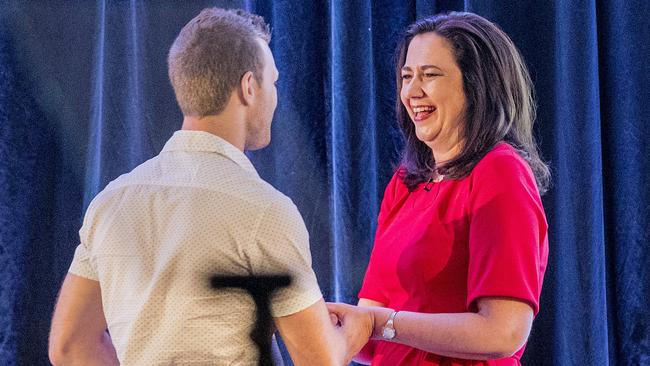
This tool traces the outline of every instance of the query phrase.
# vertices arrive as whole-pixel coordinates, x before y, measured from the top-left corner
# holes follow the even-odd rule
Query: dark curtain
[[[553,188],[543,199],[550,226],[550,258],[540,308],[523,361],[528,365],[650,365],[650,320],[647,297],[650,292],[650,145],[650,20],[650,2],[643,0],[617,1],[470,1],[372,1],[368,0],[292,1],[38,1],[0,0],[0,365],[46,365],[47,361],[47,332],[57,292],[72,257],[84,211],[93,196],[111,180],[158,153],[182,119],[166,74],[166,52],[182,26],[206,6],[242,7],[264,16],[273,28],[272,48],[280,74],[279,97],[269,148],[249,154],[261,175],[296,202],[310,233],[314,265],[326,300],[354,303],[371,249],[378,210],[385,186],[399,158],[400,136],[394,122],[395,84],[392,61],[397,32],[417,18],[448,10],[471,10],[500,24],[522,51],[531,71],[539,104],[536,131],[543,154],[553,168]]]

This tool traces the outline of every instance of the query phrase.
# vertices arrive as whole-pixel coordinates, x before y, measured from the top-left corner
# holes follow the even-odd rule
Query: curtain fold
[[[650,291],[650,143],[650,20],[650,1],[565,0],[512,2],[476,0],[363,0],[191,1],[183,2],[84,0],[30,2],[0,0],[0,365],[47,365],[47,334],[56,294],[72,258],[85,207],[107,183],[158,153],[183,120],[167,78],[166,59],[169,47],[184,24],[207,6],[242,7],[264,16],[273,28],[271,46],[279,72],[278,97],[270,147],[248,154],[262,177],[293,199],[303,217],[310,235],[313,265],[327,301],[355,302],[372,246],[378,211],[385,187],[398,162],[402,142],[395,121],[394,51],[398,32],[418,18],[449,10],[470,10],[497,22],[519,47],[530,70],[538,101],[536,136],[553,172],[553,188],[543,199],[549,223],[550,257],[539,312],[524,357],[525,365],[650,365],[650,319],[645,298]]]
[[[613,2],[598,0],[597,5],[597,14],[599,53],[601,140],[603,160],[603,191],[605,207],[604,226],[606,249],[606,279],[608,314],[608,340],[610,347],[610,364],[650,365],[650,317],[647,310],[647,296],[650,292],[650,270],[647,265],[650,261],[650,185],[650,102],[650,61],[650,46],[647,41],[650,37],[650,27],[641,21],[650,9],[650,2]]]
[[[549,198],[553,213],[549,224],[554,228],[549,239],[554,243],[554,264],[549,282],[555,282],[555,309],[576,309],[557,315],[556,321],[582,325],[576,329],[558,326],[552,334],[556,342],[556,353],[550,361],[554,364],[568,357],[576,361],[583,360],[590,363],[608,359],[607,326],[605,291],[605,266],[603,213],[603,165],[602,160],[599,79],[596,9],[594,0],[568,3],[558,3],[555,8],[554,47],[554,115],[552,153],[550,157],[553,163],[555,188]],[[576,339],[580,341],[583,348],[592,351],[579,355],[574,352]],[[559,245],[565,241],[573,245]]]

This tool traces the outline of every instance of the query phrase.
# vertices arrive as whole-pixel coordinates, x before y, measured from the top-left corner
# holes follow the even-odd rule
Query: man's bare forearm
[[[54,366],[75,366],[79,365],[98,366],[119,366],[119,361],[117,357],[115,349],[107,332],[104,334],[99,342],[93,342],[83,341],[72,343],[68,347],[63,347],[59,350],[51,351],[50,360]]]

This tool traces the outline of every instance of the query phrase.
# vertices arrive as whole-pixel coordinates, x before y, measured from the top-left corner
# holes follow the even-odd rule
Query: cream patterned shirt
[[[271,303],[273,317],[286,316],[305,309],[322,298],[311,264],[308,236],[303,220],[292,201],[261,179],[248,159],[241,151],[217,136],[200,131],[177,131],[158,155],[110,183],[90,204],[80,231],[81,244],[77,248],[69,272],[99,282],[101,287],[103,308],[112,340],[122,365],[254,365],[257,361],[257,350],[249,337],[254,321],[254,302],[243,290],[212,290],[208,279],[214,274],[239,275],[289,273],[293,278],[293,285],[277,292]]]

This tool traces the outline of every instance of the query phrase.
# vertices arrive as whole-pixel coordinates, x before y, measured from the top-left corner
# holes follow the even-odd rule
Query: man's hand
[[[344,338],[347,346],[346,359],[351,360],[363,347],[369,340],[372,335],[374,322],[374,316],[370,307],[361,307],[339,303],[327,303],[327,307],[330,314],[330,318],[334,321],[336,319],[339,327],[337,329]]]
[[[338,323],[338,320],[329,316],[324,300],[322,298],[311,306],[301,311],[287,316],[274,318],[275,323],[294,364],[298,366],[306,365],[313,366],[339,366],[349,364],[349,359],[344,357],[346,347],[344,340],[334,322]]]

